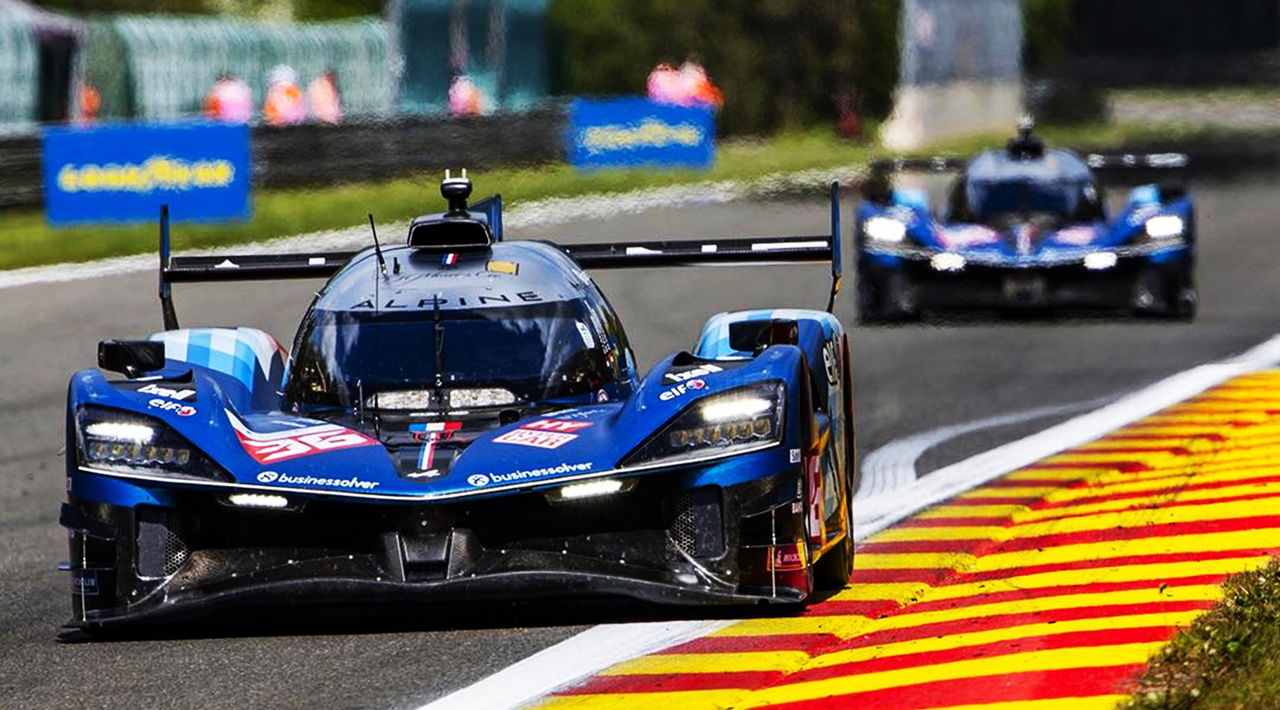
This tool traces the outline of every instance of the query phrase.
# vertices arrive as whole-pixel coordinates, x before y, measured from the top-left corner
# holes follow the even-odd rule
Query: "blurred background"
[[[1273,120],[1268,90],[1280,77],[1280,1],[1130,0],[832,0],[598,2],[575,0],[0,0],[0,210],[0,245],[20,248],[0,258],[0,268],[135,252],[148,245],[120,226],[77,241],[84,250],[43,248],[43,224],[129,223],[151,215],[169,187],[131,188],[138,209],[67,211],[53,197],[70,185],[106,198],[112,183],[170,180],[154,170],[98,172],[90,142],[78,142],[72,153],[86,160],[51,164],[49,131],[219,123],[245,126],[246,157],[191,158],[194,168],[238,172],[235,185],[206,181],[197,189],[236,189],[223,213],[175,212],[175,219],[239,219],[216,235],[195,229],[189,246],[233,242],[353,224],[363,196],[327,194],[309,209],[270,202],[272,190],[378,184],[464,164],[474,169],[575,166],[589,169],[527,197],[629,188],[696,176],[751,177],[763,170],[821,168],[860,162],[858,147],[908,152],[966,136],[1005,133],[1024,112],[1048,126],[1132,126],[1106,136],[1114,144],[1151,137],[1153,118],[1168,124],[1269,129]],[[649,100],[616,110],[608,126],[700,126],[699,133],[683,133],[696,155],[639,154],[635,141],[679,142],[680,134],[597,133],[631,151],[608,159],[596,145],[584,154],[576,108],[591,109],[590,99],[627,96]],[[381,193],[388,217],[403,219],[421,207],[406,192]],[[105,155],[115,165],[146,165],[148,137],[127,133],[139,156]],[[656,104],[690,110],[694,119],[646,114]],[[1226,103],[1197,101],[1204,90],[1217,90]],[[126,139],[106,131],[98,143],[117,144]],[[627,168],[628,177],[598,173],[599,168]],[[1080,130],[1065,139],[1098,135],[1097,130]]]

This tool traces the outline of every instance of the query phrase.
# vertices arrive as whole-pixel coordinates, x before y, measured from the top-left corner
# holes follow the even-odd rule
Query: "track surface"
[[[412,617],[363,616],[337,624],[328,618],[275,619],[190,628],[182,638],[60,644],[54,639],[68,613],[65,578],[53,568],[67,554],[55,511],[62,496],[61,423],[66,380],[71,371],[91,364],[97,339],[144,335],[159,326],[152,274],[0,290],[0,593],[0,707],[306,707],[408,707],[458,688],[598,621],[654,617],[654,612],[634,609],[535,608]],[[919,431],[1038,406],[1075,402],[1130,390],[1189,367],[1241,351],[1280,330],[1280,256],[1272,227],[1280,221],[1274,174],[1228,184],[1199,184],[1201,317],[1193,326],[1116,322],[988,324],[853,330],[858,429],[863,452]],[[642,362],[649,363],[672,349],[690,346],[706,316],[720,310],[759,306],[817,306],[824,301],[826,282],[820,267],[767,267],[745,270],[603,272],[597,279],[619,309]],[[683,208],[540,230],[527,236],[606,239],[666,235],[711,236],[825,231],[826,213],[820,204]],[[181,287],[177,296],[179,317],[189,324],[254,324],[287,342],[316,284],[287,283]],[[921,473],[1047,425],[1043,420],[965,435],[925,455]],[[852,305],[846,297],[837,314],[852,325]]]
[[[1221,599],[1223,580],[1230,574],[1264,566],[1280,548],[1279,426],[1274,418],[1280,397],[1280,371],[1269,370],[1240,376],[1095,440],[1032,464],[901,521],[860,544],[851,586],[792,618],[749,618],[696,640],[616,665],[539,703],[544,710],[640,710],[658,705],[707,710],[772,706],[798,710],[873,706],[879,710],[957,710],[979,706],[996,710],[1111,709],[1131,691],[1148,658],[1180,628]]]

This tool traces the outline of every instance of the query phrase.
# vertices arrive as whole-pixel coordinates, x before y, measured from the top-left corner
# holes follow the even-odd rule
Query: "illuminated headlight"
[[[961,271],[966,265],[966,259],[960,254],[946,252],[934,255],[931,259],[931,265],[934,270],[941,271]]]
[[[378,392],[370,395],[366,398],[365,406],[371,409],[419,411],[432,409],[432,394],[430,390],[401,390]]]
[[[1114,267],[1118,262],[1118,256],[1113,252],[1096,252],[1087,254],[1084,258],[1083,263],[1086,269],[1095,270],[1104,270]]]
[[[110,471],[156,473],[179,478],[231,480],[227,474],[181,436],[160,421],[123,411],[91,406],[80,407],[77,413],[77,444],[81,463],[99,469]]]
[[[1148,236],[1154,239],[1168,239],[1182,236],[1185,228],[1183,219],[1176,215],[1160,215],[1149,218],[1145,223],[1145,229]]]
[[[235,493],[228,496],[227,501],[235,506],[244,507],[274,509],[283,509],[290,506],[289,500],[284,496],[269,494],[245,493]]]
[[[906,226],[899,220],[886,217],[872,217],[864,222],[863,229],[868,238],[872,240],[887,243],[899,243],[904,240],[906,233]]]
[[[774,444],[781,440],[785,393],[781,382],[769,382],[735,389],[707,397],[688,406],[665,427],[643,444],[623,461],[624,467],[659,463],[675,463],[734,454]]]
[[[548,492],[547,497],[554,502],[558,502],[613,495],[631,490],[635,485],[635,481],[630,479],[601,479],[567,485]]]

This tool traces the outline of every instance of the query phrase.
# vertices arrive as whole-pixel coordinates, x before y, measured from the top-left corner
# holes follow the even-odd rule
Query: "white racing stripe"
[[[1229,379],[1280,364],[1280,336],[1276,336],[1238,356],[1183,371],[1093,411],[941,469],[887,494],[856,503],[857,539],[861,540],[920,510],[1041,459],[1085,443],[1198,394]],[[678,622],[599,625],[537,653],[474,684],[423,706],[418,710],[491,709],[520,707],[620,662],[698,638],[734,623],[728,620]]]

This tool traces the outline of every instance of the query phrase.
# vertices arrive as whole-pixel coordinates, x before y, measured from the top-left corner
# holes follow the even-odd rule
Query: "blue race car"
[[[413,220],[404,244],[346,253],[212,257],[170,257],[167,210],[161,216],[161,300],[166,328],[144,340],[110,340],[99,343],[99,369],[81,370],[70,381],[67,415],[67,498],[60,521],[69,530],[74,626],[91,631],[271,602],[296,604],[483,602],[535,597],[622,596],[668,603],[803,602],[821,587],[843,586],[852,567],[853,430],[848,337],[835,317],[823,310],[748,310],[711,316],[692,351],[675,352],[641,376],[616,313],[583,268],[831,261],[833,303],[840,277],[838,194],[833,184],[831,235],[559,246],[545,241],[503,241],[500,196],[469,207],[470,181],[448,177],[442,186],[450,211]],[[179,328],[169,289],[174,282],[330,276],[307,311],[289,353],[269,334],[253,328]]]
[[[1193,202],[1184,188],[1172,183],[1143,185],[1132,190],[1121,212],[1109,220],[1103,194],[1093,169],[1125,168],[1158,169],[1186,167],[1186,157],[1179,154],[1081,157],[1067,150],[1047,149],[1025,124],[1004,150],[987,150],[967,161],[942,158],[888,161],[875,165],[856,214],[857,296],[859,317],[866,323],[918,318],[923,312],[971,309],[1045,311],[1066,307],[1125,311],[1140,315],[1192,320],[1198,300],[1194,277],[1195,220]],[[901,170],[958,171],[941,218],[932,216],[924,191],[893,187],[892,174]]]

